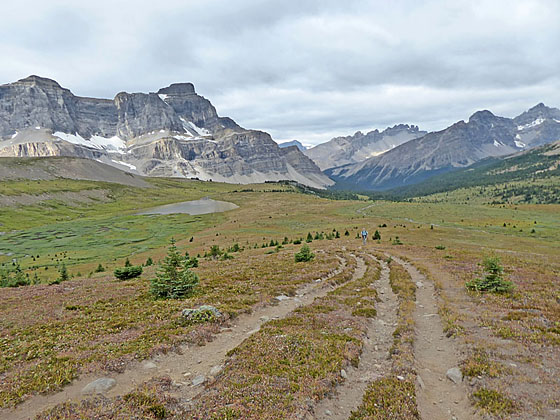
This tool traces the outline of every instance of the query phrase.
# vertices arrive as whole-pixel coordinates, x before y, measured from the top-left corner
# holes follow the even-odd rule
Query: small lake
[[[142,215],[162,215],[182,213],[184,214],[195,215],[223,212],[238,208],[238,206],[232,203],[223,201],[219,201],[207,198],[204,198],[199,200],[188,201],[164,205],[141,211],[135,214]]]

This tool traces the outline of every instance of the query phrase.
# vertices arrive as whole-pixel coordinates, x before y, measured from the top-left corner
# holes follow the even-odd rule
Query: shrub
[[[434,247],[436,248],[434,249],[440,250],[444,250],[447,248],[443,245],[438,245]]]
[[[234,243],[228,250],[228,252],[240,252],[242,250],[238,243]]]
[[[298,245],[302,243],[302,239],[296,239],[293,241],[293,245],[294,244]]]
[[[310,232],[307,234],[306,241],[307,243],[311,243],[313,241],[313,237]]]
[[[483,279],[477,278],[472,281],[466,283],[467,289],[481,292],[504,293],[510,292],[513,288],[512,282],[504,280],[502,276],[503,272],[503,268],[500,263],[500,259],[497,257],[488,257],[483,260],[482,266],[487,274]]]
[[[161,263],[155,278],[151,280],[151,288],[150,290],[154,298],[170,299],[169,298],[175,299],[188,297],[192,295],[199,281],[198,276],[189,269],[188,264],[191,259],[182,257],[178,252],[175,244],[175,240],[171,238],[171,244],[168,250],[168,254]],[[219,247],[215,246],[219,250]]]
[[[25,286],[31,284],[31,283],[28,277],[27,278],[18,263],[13,269],[7,268],[2,268],[0,271],[0,287],[16,287]]]
[[[350,234],[348,230],[346,230],[344,234],[345,236],[349,236]]]
[[[374,240],[381,240],[381,236],[378,230],[375,230],[373,237]]]
[[[104,272],[105,270],[106,269],[102,266],[101,262],[97,267],[94,272],[97,273]]]
[[[65,264],[63,262],[59,269],[59,275],[58,279],[57,279],[59,283],[65,281],[69,280],[69,275]]]
[[[185,258],[185,267],[188,268],[195,268],[199,266],[199,262],[197,257],[189,257],[189,255],[190,254],[186,253]]]
[[[117,279],[122,280],[126,280],[138,277],[142,274],[143,270],[141,266],[135,266],[129,265],[131,266],[126,266],[121,268],[117,268],[114,270],[114,274]]]
[[[150,257],[148,257],[145,263],[145,266],[149,266],[153,265],[153,259]]]
[[[314,257],[315,256],[311,251],[308,245],[303,245],[298,253],[295,254],[295,262],[304,262],[311,261]]]
[[[216,259],[221,256],[223,252],[218,245],[212,245],[209,252],[207,253],[205,253],[205,257]]]
[[[403,244],[401,240],[400,240],[398,236],[396,236],[392,243],[394,245],[401,245]]]

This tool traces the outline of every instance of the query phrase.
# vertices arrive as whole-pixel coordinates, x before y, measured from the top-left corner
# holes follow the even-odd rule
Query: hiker
[[[362,230],[361,235],[363,243],[363,245],[365,245],[367,240],[368,233],[366,229],[365,230],[365,226]]]

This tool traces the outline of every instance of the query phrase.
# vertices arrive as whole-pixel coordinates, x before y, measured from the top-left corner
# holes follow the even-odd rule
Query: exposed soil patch
[[[447,338],[443,331],[442,323],[439,316],[433,284],[412,265],[398,258],[392,257],[408,271],[417,287],[416,295],[417,301],[414,317],[417,332],[414,344],[414,349],[417,371],[417,396],[418,408],[422,418],[428,420],[470,419],[477,418],[475,411],[469,402],[467,387],[462,383],[456,384],[446,377],[447,370],[459,366],[459,358],[454,340]]]

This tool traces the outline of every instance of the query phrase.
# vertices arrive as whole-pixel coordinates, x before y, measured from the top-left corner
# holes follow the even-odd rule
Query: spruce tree
[[[151,280],[151,292],[156,299],[161,298],[166,299],[170,298],[174,299],[187,297],[193,294],[195,288],[199,281],[198,276],[189,269],[189,259],[181,256],[177,250],[174,239],[171,239],[171,243],[167,255],[161,263],[154,279]]]

